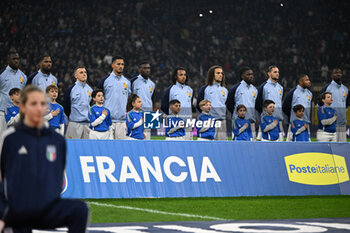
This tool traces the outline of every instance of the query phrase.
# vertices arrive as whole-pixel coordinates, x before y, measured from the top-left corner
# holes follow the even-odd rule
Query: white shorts
[[[187,127],[189,128],[185,128],[185,140],[193,140],[193,136],[192,127]]]
[[[165,141],[166,140],[186,140],[185,137],[186,136],[179,136],[177,137],[166,137]]]
[[[275,142],[280,141],[278,139],[276,140],[269,140],[262,138],[261,141]]]
[[[336,142],[337,140],[337,133],[333,133],[325,132],[322,130],[318,130],[316,133],[316,135],[317,141],[322,142]]]
[[[199,137],[198,136],[197,141],[212,141],[212,139],[208,139]]]
[[[110,139],[126,139],[126,135],[127,131],[126,123],[124,122],[113,122],[110,128],[111,133],[110,135]]]
[[[145,138],[143,139],[147,140],[151,140],[151,129],[144,129],[144,134]]]
[[[336,126],[337,138],[337,142],[347,142],[346,127],[347,126]]]
[[[227,133],[226,123],[226,119],[222,120],[220,120],[221,124],[221,127],[217,128],[215,128],[215,140],[228,140]]]
[[[293,134],[291,130],[291,126],[289,123],[287,134],[286,141],[292,141],[293,137]]]
[[[89,137],[89,139],[110,139],[110,131],[101,132],[93,130],[90,130]]]
[[[69,139],[89,139],[89,131],[90,133],[89,123],[83,123],[69,121],[66,134],[66,138]]]
[[[1,138],[1,134],[7,129],[7,124],[5,118],[5,113],[2,111],[0,111],[0,136]]]
[[[255,123],[251,123],[251,127],[252,135],[253,136],[252,141],[255,141],[256,140],[256,136]]]

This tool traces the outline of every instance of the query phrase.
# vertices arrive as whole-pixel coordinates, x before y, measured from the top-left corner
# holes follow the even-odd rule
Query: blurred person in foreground
[[[47,100],[45,95],[42,90],[35,86],[30,85],[25,88],[21,94],[20,111],[24,117],[22,122],[16,127],[11,127],[4,132],[4,136],[0,142],[1,169],[0,192],[0,231],[5,227],[4,232],[18,232],[23,233],[32,232],[32,229],[52,229],[63,226],[68,227],[68,232],[73,233],[82,233],[86,231],[88,216],[88,207],[84,202],[70,199],[61,199],[61,194],[66,162],[66,145],[64,137],[51,128],[44,118],[47,108]]]

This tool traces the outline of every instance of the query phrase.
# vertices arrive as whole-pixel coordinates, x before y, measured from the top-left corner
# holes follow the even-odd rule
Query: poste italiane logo
[[[344,157],[336,155],[324,153],[300,153],[284,157],[288,176],[290,181],[303,184],[314,185],[329,185],[336,184],[348,181],[349,177],[347,168]]]

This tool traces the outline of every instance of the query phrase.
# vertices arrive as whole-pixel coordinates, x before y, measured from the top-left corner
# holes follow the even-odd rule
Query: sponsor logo
[[[344,157],[336,155],[324,153],[314,153],[303,153],[290,155],[285,157],[285,163],[288,174],[289,180],[293,182],[310,185],[329,185],[336,184],[348,181],[349,177],[347,168]]]
[[[149,112],[145,111],[143,116],[144,120],[144,127],[145,129],[160,128],[162,123],[164,128],[172,128],[177,127],[179,126],[188,128],[190,127],[194,128],[195,127],[199,128],[204,127],[213,128],[211,127],[220,128],[222,123],[221,121],[216,121],[212,119],[209,119],[204,121],[193,119],[189,119],[177,121],[170,121],[166,119],[161,120],[161,112],[160,114],[158,109],[156,112]],[[186,118],[186,116],[179,116],[182,117]]]
[[[160,114],[158,109],[156,112],[144,112],[144,128],[149,129],[159,129],[161,126],[161,117],[160,119],[161,113]]]

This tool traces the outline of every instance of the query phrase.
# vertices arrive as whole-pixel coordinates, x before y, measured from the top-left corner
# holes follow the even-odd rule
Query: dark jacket
[[[9,210],[23,217],[38,215],[54,201],[60,197],[66,160],[66,148],[65,139],[46,124],[40,129],[30,128],[22,123],[15,128],[11,127],[3,133],[4,138],[3,145],[0,141],[1,163],[0,208],[0,218],[5,219]]]

